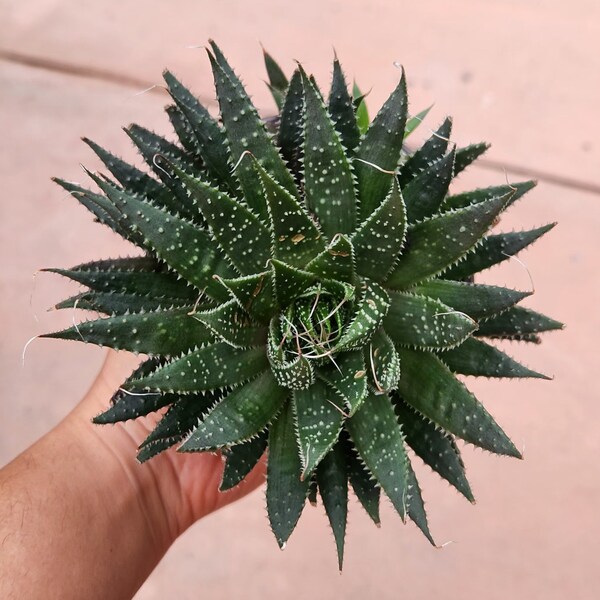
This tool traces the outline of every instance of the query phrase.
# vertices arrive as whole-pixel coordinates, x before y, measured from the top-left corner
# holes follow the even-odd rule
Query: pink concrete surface
[[[600,100],[599,9],[597,2],[519,1],[428,2],[417,8],[396,2],[305,2],[302,9],[278,2],[149,2],[88,3],[42,0],[19,3],[0,0],[0,190],[0,309],[2,316],[0,363],[3,391],[0,407],[0,464],[9,460],[58,421],[78,401],[99,366],[103,352],[88,346],[39,339],[29,346],[23,368],[20,355],[29,337],[69,324],[74,316],[45,310],[76,289],[56,276],[32,273],[45,266],[60,266],[130,252],[131,248],[104,229],[48,179],[53,175],[84,181],[78,163],[99,166],[78,138],[84,134],[125,156],[135,158],[120,127],[134,120],[167,133],[160,92],[134,96],[139,87],[110,84],[102,73],[124,75],[142,82],[158,83],[162,66],[172,67],[206,99],[213,95],[202,51],[183,48],[216,37],[245,79],[262,110],[272,107],[263,86],[258,39],[290,68],[294,57],[305,61],[323,83],[327,80],[332,45],[364,88],[374,87],[369,100],[374,111],[399,75],[391,63],[399,59],[408,69],[412,102],[415,109],[437,102],[428,123],[432,128],[446,112],[455,115],[455,136],[460,142],[487,140],[494,143],[489,159],[574,179],[574,183],[600,183],[599,123],[594,110]],[[565,331],[548,335],[540,347],[509,345],[510,352],[527,364],[555,376],[555,382],[467,382],[525,453],[525,462],[503,459],[465,447],[465,459],[478,504],[472,507],[426,469],[418,469],[437,542],[456,541],[442,550],[432,549],[412,525],[403,526],[386,504],[381,529],[375,529],[356,503],[351,506],[344,575],[337,574],[333,541],[321,508],[307,509],[284,554],[279,551],[269,530],[261,491],[197,524],[178,541],[137,595],[138,600],[166,598],[375,598],[556,599],[585,600],[599,597],[600,585],[596,544],[600,538],[599,399],[597,338],[600,333],[598,271],[600,210],[599,195],[542,183],[503,218],[500,229],[527,228],[558,220],[558,228],[521,256],[533,275],[536,293],[527,304],[567,323]],[[516,174],[474,167],[461,177],[456,189],[517,180]],[[530,289],[528,273],[515,262],[486,273],[486,281]],[[50,62],[88,67],[90,77],[60,74]],[[15,64],[16,58],[44,59],[52,69]]]

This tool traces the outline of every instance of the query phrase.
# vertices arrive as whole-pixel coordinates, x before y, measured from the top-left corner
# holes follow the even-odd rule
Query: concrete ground
[[[189,48],[215,38],[242,75],[264,115],[274,109],[264,85],[259,41],[290,70],[298,58],[324,83],[328,80],[333,46],[350,74],[366,89],[373,88],[368,101],[374,113],[399,77],[394,60],[407,68],[413,112],[436,102],[427,123],[432,128],[447,114],[453,114],[458,143],[486,140],[494,144],[486,158],[460,178],[457,189],[537,176],[541,184],[503,218],[502,229],[527,228],[558,220],[559,227],[522,256],[534,278],[536,294],[527,304],[568,324],[564,331],[548,335],[540,347],[511,346],[511,352],[527,364],[555,376],[555,381],[467,382],[525,452],[525,462],[503,459],[466,448],[464,455],[478,503],[473,507],[424,469],[420,471],[433,532],[439,542],[456,541],[442,550],[432,549],[412,525],[403,526],[386,505],[381,530],[374,528],[358,506],[352,503],[344,574],[338,575],[333,542],[321,508],[306,511],[284,554],[278,550],[265,518],[261,491],[197,524],[177,542],[136,596],[138,600],[165,598],[375,598],[554,599],[587,600],[600,596],[597,542],[600,537],[600,421],[597,337],[600,333],[598,259],[600,255],[600,121],[595,114],[600,103],[600,6],[596,1],[505,0],[405,3],[388,0],[305,0],[300,7],[266,0],[220,2],[133,0],[94,3],[71,0],[0,0],[0,190],[0,309],[2,329],[0,340],[0,464],[8,461],[56,423],[80,399],[101,363],[102,351],[86,346],[42,340],[30,345],[24,368],[21,364],[22,349],[29,337],[70,324],[71,314],[46,313],[46,308],[76,289],[53,275],[32,275],[44,266],[67,266],[87,260],[127,253],[130,249],[104,229],[48,179],[53,175],[82,181],[79,163],[98,166],[78,137],[85,135],[127,157],[134,156],[120,127],[134,120],[160,131],[169,131],[160,109],[167,99],[161,89],[137,93],[160,81],[161,68],[168,66],[213,106],[209,68],[202,50]],[[529,289],[529,276],[514,262],[488,273],[486,281]]]

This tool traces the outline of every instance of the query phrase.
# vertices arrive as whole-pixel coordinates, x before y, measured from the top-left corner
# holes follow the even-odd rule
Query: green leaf
[[[481,143],[473,144],[460,149],[456,151],[454,174],[454,176],[458,175],[461,172],[468,166],[489,149],[490,145],[488,143],[482,142]]]
[[[357,158],[354,162],[358,185],[358,195],[361,201],[360,211],[362,220],[373,212],[385,198],[390,188],[390,174],[378,170],[395,171],[399,163],[401,152],[407,116],[407,96],[405,75],[403,71],[399,84],[380,110],[362,139],[356,153]]]
[[[278,385],[274,377],[269,371],[265,371],[255,379],[246,384],[235,389],[213,408],[179,448],[180,452],[192,452],[208,450],[241,443],[255,436],[265,429],[280,410],[288,395],[288,391]]]
[[[537,185],[537,181],[528,181],[511,184],[481,188],[471,191],[449,196],[445,200],[442,207],[444,209],[457,209],[492,199],[492,198],[514,192],[507,207],[512,205],[525,194]]]
[[[271,262],[276,296],[280,307],[285,308],[296,298],[319,280],[316,275],[288,265],[274,258]]]
[[[258,345],[266,342],[266,327],[253,322],[234,299],[215,308],[193,314],[193,317],[202,323],[214,333],[217,337],[235,347],[242,348]]]
[[[503,233],[489,236],[483,239],[482,243],[475,248],[459,263],[453,266],[444,273],[445,277],[453,279],[463,279],[510,258],[534,242],[554,227],[557,223],[552,223],[541,227],[526,231]]]
[[[335,364],[322,366],[318,371],[318,375],[322,380],[326,382],[343,398],[351,416],[356,412],[367,396],[368,392],[365,361],[361,350],[353,350],[353,351],[341,353],[335,357]]]
[[[379,503],[380,499],[380,489],[377,485],[371,474],[363,465],[359,459],[357,453],[349,439],[346,445],[346,465],[350,482],[355,493],[359,501],[369,516],[376,525],[380,525]]]
[[[166,364],[150,374],[128,383],[126,390],[137,390],[191,392],[197,392],[239,384],[252,378],[269,367],[264,348],[236,349],[223,342],[218,342],[195,350]]]
[[[392,179],[389,195],[364,222],[352,237],[352,244],[355,250],[356,261],[356,269],[359,274],[380,282],[384,281],[394,265],[402,249],[405,240],[406,230],[406,210],[402,195],[395,179]]]
[[[452,119],[448,116],[442,124],[422,146],[412,154],[402,166],[398,178],[402,191],[408,183],[443,157],[447,149],[452,127]]]
[[[340,140],[342,144],[351,155],[358,144],[360,139],[360,134],[354,110],[353,100],[348,90],[348,87],[340,64],[336,56],[333,63],[333,73],[332,84],[328,101],[328,109],[336,129],[340,136]]]
[[[316,215],[324,233],[330,239],[337,233],[349,234],[355,229],[357,216],[357,205],[352,170],[338,134],[322,100],[304,72],[302,72],[306,107],[304,129],[304,184],[306,200],[309,210]]]
[[[179,442],[184,437],[180,435],[176,435],[178,436],[162,438],[154,442],[148,444],[140,448],[137,455],[137,459],[138,463],[142,464],[159,454],[167,450]]]
[[[272,93],[274,99],[279,110],[281,110],[285,93],[288,86],[288,81],[285,74],[279,65],[269,53],[263,48],[263,57],[269,81],[269,87]]]
[[[315,376],[312,364],[308,359],[301,355],[290,360],[284,351],[281,344],[281,340],[277,333],[278,323],[274,317],[271,323],[268,340],[267,351],[269,361],[271,369],[279,384],[290,389],[301,390],[309,387],[314,381]]]
[[[484,337],[515,339],[522,339],[525,341],[537,341],[534,339],[526,339],[529,335],[547,331],[563,329],[564,325],[558,321],[529,309],[517,306],[510,309],[501,314],[481,322],[476,335]]]
[[[280,547],[283,548],[296,525],[304,507],[310,484],[310,479],[300,480],[301,464],[297,446],[292,405],[288,402],[270,428],[269,437],[269,454],[267,472],[267,511],[272,530]]]
[[[402,368],[402,374],[398,391],[404,400],[440,427],[464,440],[491,452],[521,458],[520,454],[512,442],[482,405],[477,400],[443,363],[439,358],[428,352],[399,349]]]
[[[452,281],[448,280],[437,279],[420,284],[411,290],[411,292],[430,297],[438,300],[454,309],[465,313],[471,317],[478,320],[502,312],[516,304],[526,297],[531,295],[531,292],[523,292],[503,287]]]
[[[189,123],[195,137],[201,159],[206,166],[211,176],[217,181],[221,181],[230,187],[234,187],[227,138],[224,130],[190,91],[169,71],[164,71],[163,76],[173,99]]]
[[[84,322],[59,332],[41,335],[41,337],[80,341],[108,347],[118,350],[126,350],[138,353],[167,356],[182,353],[200,344],[212,341],[213,335],[205,326],[188,315],[189,309],[185,308],[144,313],[123,315]]]
[[[192,311],[192,303],[188,300],[160,298],[115,292],[94,292],[90,291],[69,298],[55,305],[55,309],[77,308],[81,310],[87,310],[101,313],[108,316],[123,315],[130,313],[150,312],[175,308],[187,307],[188,311]]]
[[[440,353],[439,357],[449,368],[452,372],[467,375],[489,377],[507,377],[511,378],[526,377],[549,379],[549,377],[529,369],[522,365],[500,350],[482,341],[473,338],[469,338],[459,346],[453,349]]]
[[[353,246],[349,238],[341,234],[334,236],[334,237],[326,248],[306,266],[306,270],[322,278],[345,282],[353,283],[355,278],[354,259],[354,253]]]
[[[277,306],[273,284],[273,279],[271,271],[266,271],[255,275],[251,275],[234,279],[217,279],[221,284],[226,287],[242,308],[249,314],[262,322],[269,322],[277,310]]]
[[[164,107],[172,127],[185,151],[190,155],[200,161],[201,159],[199,146],[191,125],[184,114],[175,103]]]
[[[423,121],[433,107],[433,104],[408,119],[405,128],[404,139],[406,139],[412,132],[416,130]]]
[[[471,249],[491,226],[496,218],[502,211],[510,196],[503,196],[494,199],[428,219],[410,228],[407,237],[407,247],[393,272],[388,279],[387,285],[394,289],[400,289],[436,275],[456,262]]]
[[[432,545],[436,545],[431,535],[429,528],[425,509],[421,491],[415,474],[409,461],[407,461],[408,475],[408,486],[409,490],[408,497],[408,514],[411,519],[417,526]]]
[[[338,563],[340,571],[342,570],[344,554],[344,547],[348,508],[348,478],[346,470],[346,462],[344,448],[340,442],[331,449],[318,466],[317,473],[317,479],[320,493],[334,535],[338,557]]]
[[[160,204],[167,200],[168,190],[160,183],[151,177],[146,173],[127,163],[118,157],[103,148],[88,138],[83,137],[83,140],[94,152],[106,166],[118,182],[127,190],[147,197],[156,201]]]
[[[403,436],[389,398],[386,394],[378,395],[372,392],[365,402],[353,417],[346,421],[346,427],[358,452],[359,456],[376,479],[402,518],[406,516],[407,498],[408,460],[404,446]]]
[[[409,223],[413,223],[430,217],[437,213],[446,196],[453,174],[455,152],[453,148],[448,154],[421,172],[402,189],[402,193],[406,207],[406,211]]]
[[[128,194],[96,178],[97,182],[122,213],[129,226],[142,233],[148,244],[154,249],[155,253],[186,280],[216,299],[224,299],[224,290],[212,277],[222,263],[217,249],[207,233],[188,221],[155,206],[149,202]]]
[[[45,269],[44,271],[57,273],[84,285],[95,291],[110,293],[119,292],[128,294],[161,298],[186,300],[194,303],[198,296],[198,291],[182,279],[178,279],[175,274],[165,271],[164,266],[151,257],[141,256],[137,257],[104,260],[81,264],[70,269]]]
[[[325,249],[325,245],[319,230],[302,205],[270,176],[261,166],[255,163],[256,168],[260,176],[267,203],[271,228],[272,252],[273,257],[292,266],[303,267]]]
[[[235,174],[239,180],[246,201],[251,209],[264,220],[267,216],[267,209],[257,174],[250,161],[239,160],[244,152],[249,151],[273,177],[294,196],[298,194],[292,177],[276,148],[271,141],[262,121],[241,83],[214,42],[210,42],[215,56],[209,53],[221,115],[229,143],[232,161],[236,167]]]
[[[360,134],[363,135],[368,131],[370,120],[365,100],[364,102],[365,94],[364,96],[355,81],[353,84],[353,99],[355,107],[357,125],[359,129]]]
[[[364,348],[365,360],[368,370],[373,380],[372,383],[377,391],[382,392],[386,392],[397,387],[400,376],[400,371],[401,367],[399,357],[392,341],[387,335],[384,330],[381,328],[374,333],[368,348]]]
[[[390,305],[389,293],[376,283],[365,279],[359,284],[360,298],[355,304],[353,317],[336,346],[338,351],[347,350],[364,345],[378,328],[384,319]]]
[[[394,292],[390,294],[391,303],[388,313],[383,322],[385,330],[396,345],[403,346],[414,346],[424,348],[445,348],[454,346],[460,343],[476,330],[477,324],[469,317],[456,311],[439,301],[434,299],[405,292]]]
[[[243,443],[232,446],[227,452],[225,456],[225,463],[222,480],[219,490],[224,491],[231,489],[243,481],[259,462],[267,447],[267,432],[265,431]]]
[[[329,388],[325,383],[317,379],[310,387],[302,390],[294,390],[293,399],[301,461],[303,466],[302,477],[307,478],[337,441],[342,427],[343,418],[342,410],[338,405],[338,399],[334,391]]]
[[[465,474],[465,468],[458,447],[450,434],[439,428],[435,424],[402,400],[398,399],[395,403],[396,413],[402,426],[406,442],[421,459],[443,478],[452,485],[471,502],[475,501]]]
[[[254,213],[240,202],[197,178],[189,175],[175,165],[170,165],[197,203],[210,228],[212,234],[233,265],[244,275],[252,274],[263,271],[270,256],[270,234],[268,229]]]
[[[281,154],[298,181],[300,181],[301,161],[304,133],[304,91],[300,69],[296,69],[293,74],[287,91],[281,112],[281,116],[277,142],[281,150]]]

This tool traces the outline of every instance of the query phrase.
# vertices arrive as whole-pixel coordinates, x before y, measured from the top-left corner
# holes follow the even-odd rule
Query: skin
[[[264,465],[262,461],[241,485],[224,494],[218,491],[223,469],[221,457],[215,454],[177,454],[173,448],[141,466],[135,459],[137,446],[146,437],[159,416],[155,415],[131,422],[102,426],[93,425],[90,418],[106,409],[112,394],[135,366],[133,359],[111,352],[91,389],[75,409],[51,431],[0,471],[0,598],[7,599],[125,599],[133,596],[177,537],[199,519],[255,489],[264,480]]]

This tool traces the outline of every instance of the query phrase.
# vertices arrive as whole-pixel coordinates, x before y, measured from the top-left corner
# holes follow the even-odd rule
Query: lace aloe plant
[[[424,505],[407,447],[468,499],[473,501],[456,438],[497,454],[521,456],[511,440],[456,375],[544,378],[488,343],[493,338],[538,342],[540,332],[561,327],[558,322],[517,304],[529,293],[472,282],[473,275],[512,256],[551,229],[553,224],[527,231],[489,234],[499,215],[535,185],[531,181],[450,194],[450,181],[488,148],[484,143],[457,149],[450,142],[450,118],[414,153],[406,150],[404,141],[426,113],[408,119],[405,75],[370,124],[363,98],[352,98],[336,58],[328,100],[299,65],[289,81],[274,60],[266,54],[270,85],[281,112],[277,119],[263,121],[219,48],[213,42],[209,51],[221,116],[218,121],[169,71],[164,76],[172,102],[166,110],[177,137],[176,144],[136,124],[125,129],[150,169],[149,175],[86,139],[113,177],[88,172],[99,191],[56,179],[101,222],[141,249],[143,255],[83,264],[68,270],[51,269],[90,288],[60,304],[106,315],[45,337],[79,340],[148,356],[114,395],[110,408],[93,420],[99,424],[128,420],[169,407],[138,451],[141,463],[175,444],[180,452],[222,452],[225,462],[222,491],[240,484],[266,451],[268,455],[266,494],[269,520],[279,545],[285,545],[307,503],[320,496],[334,533],[341,568],[343,558],[349,484],[373,521],[378,522],[381,489],[401,516],[411,518],[431,542]]]

